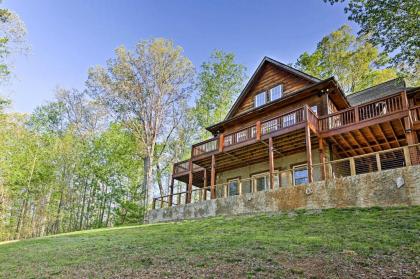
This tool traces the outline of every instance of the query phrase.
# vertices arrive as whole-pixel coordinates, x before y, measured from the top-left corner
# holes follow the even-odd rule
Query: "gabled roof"
[[[252,86],[257,78],[259,73],[262,68],[266,63],[270,63],[283,70],[291,73],[299,77],[309,81],[313,83],[317,83],[321,81],[321,80],[317,78],[296,69],[292,67],[275,60],[266,56],[265,56],[259,65],[243,90],[229,111],[225,119],[226,120],[232,117],[239,106],[246,96],[249,90]]]
[[[368,102],[377,99],[395,94],[402,91],[406,89],[405,82],[403,78],[396,78],[366,89],[351,94],[347,96],[349,103],[354,106]]]

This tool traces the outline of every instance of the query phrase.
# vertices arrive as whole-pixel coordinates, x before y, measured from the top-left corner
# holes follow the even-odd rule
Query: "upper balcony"
[[[241,165],[242,156],[246,153],[252,153],[257,162],[260,154],[256,150],[264,149],[268,138],[283,139],[275,141],[279,150],[287,150],[286,145],[304,147],[304,128],[308,125],[314,137],[311,144],[317,144],[317,137],[322,137],[334,144],[342,151],[342,156],[357,155],[388,148],[397,147],[405,144],[405,132],[409,124],[420,129],[420,106],[409,108],[406,96],[404,92],[323,116],[318,117],[307,105],[268,119],[257,120],[253,125],[247,126],[236,131],[220,135],[192,146],[192,161],[205,168],[209,166],[211,155],[216,155],[221,158],[225,157],[226,162],[231,161],[228,165]],[[176,164],[175,175],[187,175],[189,167],[187,161]],[[194,164],[193,169],[195,173],[199,167]],[[410,123],[405,123],[404,118],[408,118]],[[219,160],[220,164],[224,164],[223,160]],[[246,159],[250,162],[249,155]]]
[[[306,106],[302,107],[266,120],[258,121],[254,124],[233,132],[227,134],[223,134],[205,141],[192,145],[192,158],[194,160],[209,156],[216,153],[230,151],[244,146],[251,145],[257,142],[265,139],[289,133],[295,130],[303,129],[308,121],[311,127],[317,130],[318,120],[315,114]]]

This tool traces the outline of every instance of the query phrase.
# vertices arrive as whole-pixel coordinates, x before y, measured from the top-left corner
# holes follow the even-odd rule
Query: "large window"
[[[262,92],[258,94],[255,97],[255,107],[258,107],[264,105],[266,102],[266,92]]]
[[[257,191],[264,191],[268,189],[268,178],[267,174],[261,174],[263,175],[258,175],[254,177],[254,189]]]
[[[265,191],[270,189],[270,176],[268,172],[264,173],[258,174],[252,176],[252,179],[253,191]],[[278,189],[279,187],[279,173],[280,172],[276,171],[273,173],[274,179],[274,189]]]
[[[228,196],[232,196],[240,194],[239,193],[239,179],[233,179],[228,181]]]
[[[283,88],[283,86],[282,85],[279,85],[275,86],[276,87],[270,89],[270,101],[273,101],[280,98],[282,94]]]
[[[293,179],[294,185],[308,184],[308,170],[307,165],[300,165],[298,166],[293,167]]]

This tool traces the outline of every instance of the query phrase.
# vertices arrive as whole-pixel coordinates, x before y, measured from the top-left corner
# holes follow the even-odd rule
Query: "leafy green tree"
[[[7,77],[10,73],[10,62],[8,59],[12,54],[19,53],[25,53],[28,51],[28,47],[26,43],[26,33],[27,33],[25,25],[18,15],[11,10],[2,8],[0,11],[0,78],[3,79]]]
[[[298,59],[295,66],[301,70],[317,77],[324,79],[332,76],[336,77],[345,92],[349,93],[361,90],[388,80],[397,77],[397,73],[395,69],[386,67],[389,61],[388,56],[381,52],[370,43],[362,38],[357,38],[352,34],[350,26],[344,25],[337,30],[326,36],[318,43],[316,50],[312,53],[304,52]]]
[[[153,193],[153,172],[155,161],[156,147],[158,143],[163,143],[170,138],[183,116],[185,105],[191,93],[194,75],[194,69],[190,60],[183,55],[182,47],[174,46],[172,41],[161,39],[155,39],[144,41],[140,41],[134,51],[129,51],[124,47],[119,47],[115,52],[115,58],[109,60],[106,67],[98,67],[90,69],[87,84],[92,96],[99,102],[109,109],[112,114],[129,128],[136,137],[138,144],[138,149],[141,153],[143,158],[144,174],[143,188],[144,192]]]
[[[205,62],[201,65],[201,70],[198,79],[198,89],[199,93],[195,108],[192,112],[200,128],[201,138],[207,138],[210,134],[204,128],[223,120],[242,88],[244,80],[247,77],[245,73],[246,69],[243,65],[239,64],[235,61],[235,55],[232,53],[226,53],[216,49],[211,55],[209,61]]]
[[[374,0],[323,0],[332,4],[346,2],[345,12],[349,14],[349,19],[359,24],[360,28],[359,35],[366,36],[371,43],[375,46],[382,46],[387,54],[396,53],[392,60],[396,65],[402,63],[408,65],[414,70],[418,69],[420,53],[420,24],[419,20],[420,8],[420,1],[414,0],[392,0],[382,1]]]

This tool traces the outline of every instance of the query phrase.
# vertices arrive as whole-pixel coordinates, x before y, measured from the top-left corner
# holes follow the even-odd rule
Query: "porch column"
[[[327,168],[326,164],[325,147],[325,143],[323,138],[321,137],[318,138],[319,146],[319,152],[321,168],[320,167],[322,180],[325,180],[326,178],[326,172],[327,174],[326,166]]]
[[[190,159],[189,162],[189,177],[187,193],[186,198],[186,203],[191,203],[192,192],[193,174],[193,166],[192,159]]]
[[[206,200],[207,198],[207,189],[208,191],[207,186],[207,169],[204,169],[204,172],[203,177],[204,175],[203,179],[204,177],[203,186],[204,191],[203,196],[203,200]]]
[[[270,183],[270,189],[274,190],[274,163],[273,146],[273,142],[272,137],[269,137],[269,165]]]
[[[311,144],[310,129],[308,124],[306,124],[305,129],[305,133],[306,151],[307,158],[308,172],[308,181],[309,183],[313,182],[312,165],[312,159]]]
[[[216,197],[215,180],[216,173],[215,164],[216,164],[215,160],[215,156],[213,153],[211,160],[211,180],[210,178],[211,186],[211,199],[215,199]]]

